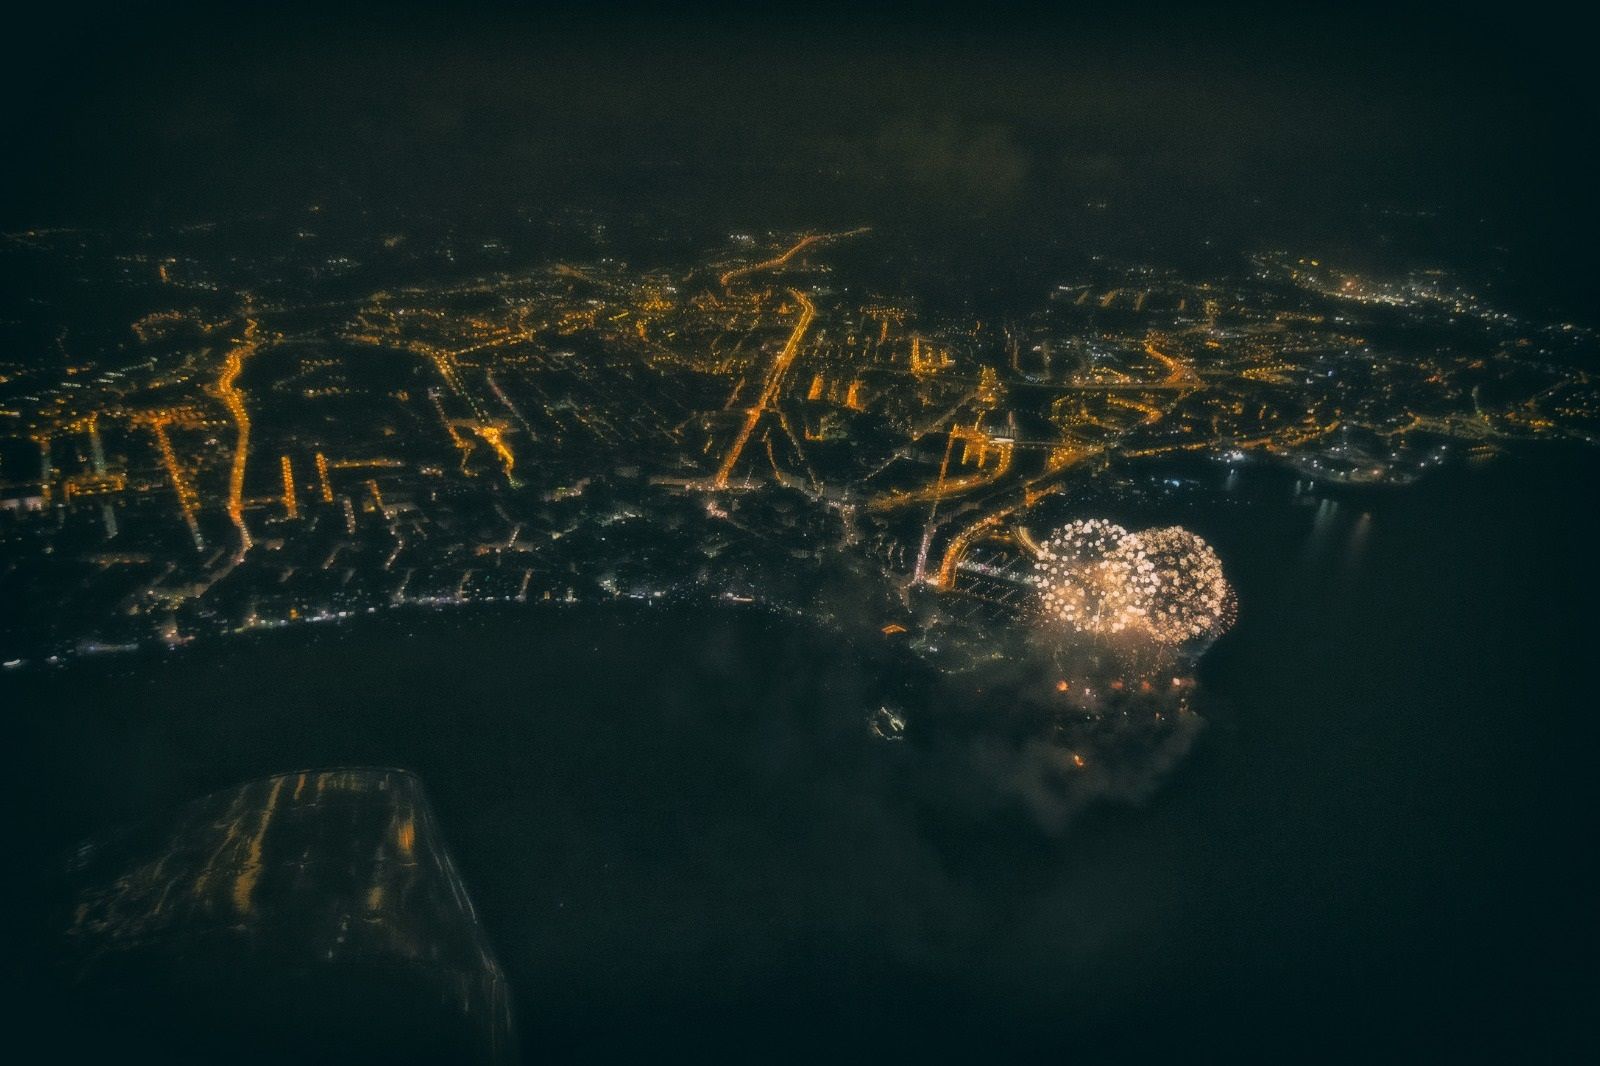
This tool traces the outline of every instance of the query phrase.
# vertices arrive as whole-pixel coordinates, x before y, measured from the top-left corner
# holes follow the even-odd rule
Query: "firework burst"
[[[1217,637],[1232,624],[1235,597],[1214,550],[1201,538],[1178,526],[1133,533],[1105,519],[1084,519],[1064,525],[1043,543],[1030,580],[1039,591],[1041,612],[1046,619],[1096,637],[1142,636],[1161,644],[1176,645]]]
[[[1174,526],[1133,533],[1125,545],[1140,556],[1147,580],[1140,585],[1146,592],[1143,621],[1152,636],[1163,643],[1174,644],[1218,636],[1232,624],[1235,598],[1218,556],[1206,541],[1182,527]]]
[[[1118,634],[1142,625],[1148,568],[1137,552],[1128,550],[1130,535],[1125,528],[1100,518],[1075,521],[1059,529],[1044,543],[1031,580],[1039,590],[1044,615],[1080,631],[1100,635]]]

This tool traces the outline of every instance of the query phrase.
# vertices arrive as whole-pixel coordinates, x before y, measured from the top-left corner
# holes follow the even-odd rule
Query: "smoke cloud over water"
[[[945,650],[928,656],[941,682],[909,730],[941,756],[933,762],[971,781],[934,790],[937,795],[964,797],[975,809],[993,811],[1020,805],[1046,833],[1064,832],[1080,812],[1099,801],[1136,803],[1148,798],[1191,748],[1205,723],[1194,707],[1197,691],[1193,668],[1200,655],[1233,621],[1236,603],[1219,558],[1205,541],[1179,526],[1133,532],[1101,518],[1071,521],[1043,541],[1026,582],[1033,587],[1030,604],[1009,624],[947,628]]]

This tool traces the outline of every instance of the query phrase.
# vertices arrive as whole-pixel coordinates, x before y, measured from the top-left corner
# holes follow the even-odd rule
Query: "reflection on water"
[[[1372,532],[1373,516],[1371,510],[1363,510],[1360,502],[1345,502],[1335,496],[1318,496],[1314,485],[1296,481],[1292,497],[1303,505],[1310,505],[1314,510],[1299,553],[1301,564],[1317,571],[1328,560],[1339,559],[1347,571],[1360,565]]]
[[[89,1049],[248,1062],[342,1047],[370,1061],[505,1063],[514,1056],[506,984],[416,778],[401,770],[353,768],[281,774],[216,793],[141,828],[114,833],[78,848],[72,864],[70,917],[66,935],[69,997],[98,1006]]]
[[[1367,541],[1371,534],[1373,520],[1370,512],[1362,512],[1350,525],[1345,538],[1343,554],[1347,567],[1352,568],[1360,565],[1366,550]]]
[[[1314,515],[1302,555],[1308,560],[1319,560],[1326,556],[1338,525],[1338,502],[1331,498],[1323,497],[1316,500]]]

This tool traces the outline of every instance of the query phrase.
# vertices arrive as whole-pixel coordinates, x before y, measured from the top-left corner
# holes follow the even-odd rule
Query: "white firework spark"
[[[1126,549],[1130,536],[1125,528],[1101,518],[1070,522],[1045,541],[1031,580],[1039,591],[1046,616],[1081,631],[1098,635],[1118,634],[1141,625],[1145,598],[1142,590],[1148,569],[1137,553]]]
[[[1148,598],[1145,604],[1144,623],[1156,639],[1169,645],[1218,636],[1233,623],[1234,593],[1225,576],[1220,559],[1204,539],[1178,525],[1134,533],[1128,539],[1149,568]]]

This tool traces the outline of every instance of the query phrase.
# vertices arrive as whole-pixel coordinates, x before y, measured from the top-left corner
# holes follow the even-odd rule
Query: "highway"
[[[254,318],[246,318],[243,339],[229,351],[216,385],[216,392],[228,408],[235,422],[237,433],[230,473],[227,513],[239,532],[240,542],[237,557],[242,559],[252,546],[253,542],[243,516],[243,490],[249,450],[251,425],[243,394],[236,388],[236,381],[247,358],[257,350],[258,321]]]
[[[758,400],[747,410],[745,422],[723,462],[714,480],[714,486],[719,489],[727,487],[729,477],[763,413],[769,409],[779,394],[785,373],[798,354],[801,342],[815,316],[815,306],[806,295],[792,288],[788,293],[797,300],[801,308],[801,313],[784,347],[774,362]]]
[[[812,234],[804,236],[794,245],[777,257],[755,264],[727,271],[719,277],[720,284],[726,289],[734,279],[752,274],[780,268],[793,259],[797,254],[813,244],[824,241],[858,235],[869,231],[871,227],[861,227],[853,230],[830,234]]]

